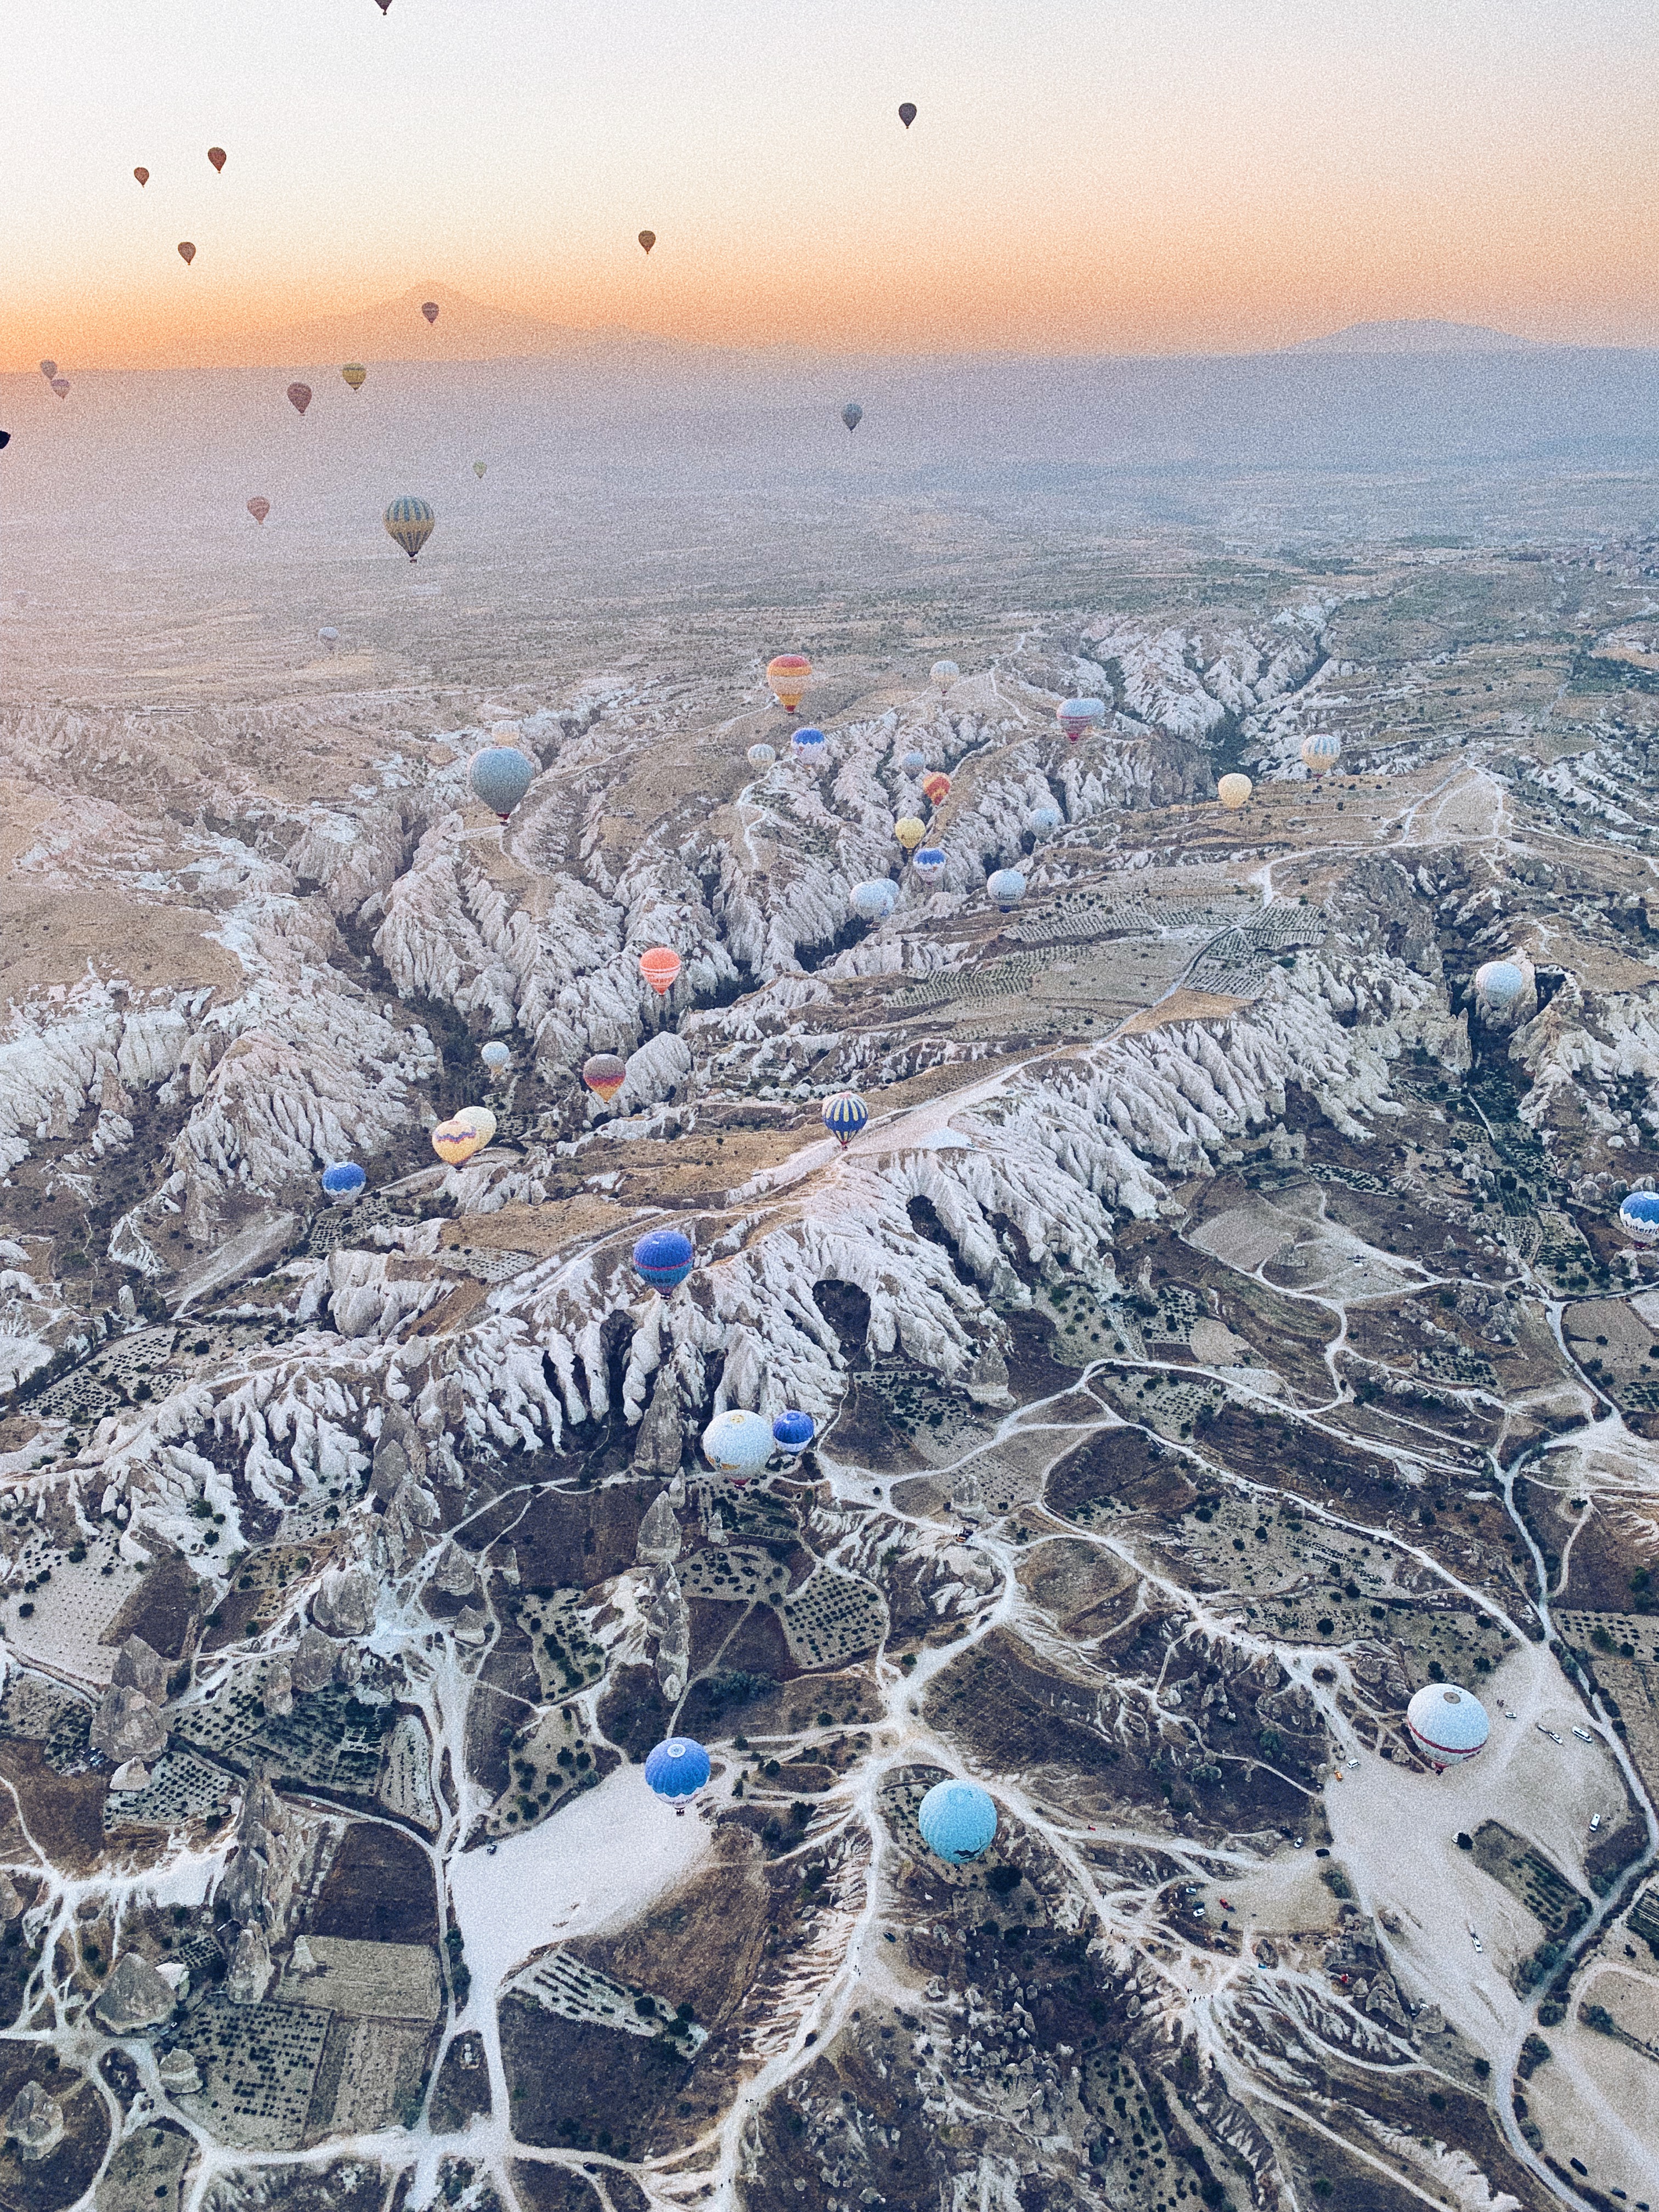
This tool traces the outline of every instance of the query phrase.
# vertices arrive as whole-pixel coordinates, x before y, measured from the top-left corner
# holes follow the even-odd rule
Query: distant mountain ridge
[[[1525,351],[1539,349],[1538,342],[1484,325],[1432,319],[1363,322],[1281,349],[1293,355],[1395,355]]]

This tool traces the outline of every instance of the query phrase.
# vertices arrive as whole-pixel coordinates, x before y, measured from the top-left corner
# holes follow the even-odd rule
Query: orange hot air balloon
[[[196,257],[197,249],[194,244],[189,241],[183,241],[179,244],[177,251],[188,267]]]
[[[942,772],[936,772],[926,777],[921,787],[923,793],[933,806],[939,807],[949,795],[951,788],[951,777]]]
[[[222,173],[227,160],[226,151],[216,146],[209,148],[207,157],[218,173]]]
[[[434,325],[440,313],[439,303],[428,301],[422,304],[421,312],[429,325]]]
[[[459,1117],[436,1125],[430,1134],[433,1150],[448,1164],[463,1164],[481,1149],[486,1140],[482,1131],[470,1120]]]
[[[794,714],[805,690],[811,671],[810,659],[799,654],[780,654],[769,661],[766,672],[767,680],[779,703],[789,713]]]
[[[295,381],[287,387],[287,397],[298,413],[302,416],[311,403],[313,393],[311,387],[301,381]]]
[[[658,995],[664,995],[672,988],[681,971],[682,963],[679,955],[670,947],[655,947],[647,951],[641,957],[639,963],[641,974]]]
[[[656,234],[649,230],[642,230],[638,235],[638,242],[647,257],[656,242]]]
[[[142,187],[147,185],[150,173],[148,168],[141,166],[134,168],[132,174]]]
[[[270,501],[262,495],[254,495],[246,501],[246,509],[257,524],[263,526],[270,509]]]

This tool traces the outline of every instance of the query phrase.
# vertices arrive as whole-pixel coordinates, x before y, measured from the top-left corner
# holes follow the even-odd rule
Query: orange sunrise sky
[[[226,337],[361,308],[428,282],[545,320],[743,344],[1121,353],[1252,349],[1285,344],[1358,319],[1432,317],[1491,323],[1537,339],[1650,346],[1659,335],[1655,11],[1642,0],[395,0],[384,17],[373,0],[40,0],[8,26],[12,100],[0,149],[0,368],[31,370],[44,354],[88,368],[191,357]]]

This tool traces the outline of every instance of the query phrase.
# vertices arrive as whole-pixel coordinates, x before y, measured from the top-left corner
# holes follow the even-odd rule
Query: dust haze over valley
[[[1649,2205],[1659,2130],[1659,1255],[1629,1247],[1619,1201],[1659,1179],[1659,455],[1650,354],[1476,344],[1444,325],[1281,355],[1179,361],[841,360],[559,333],[493,360],[376,353],[360,395],[301,350],[271,364],[0,380],[0,2197],[17,2210],[630,2212],[669,2206],[1100,2212]],[[744,1487],[711,1474],[699,1439],[726,1407],[810,1413],[816,1443]],[[1404,1729],[1412,1692],[1439,1680],[1474,1690],[1492,1718],[1480,1757],[1437,1774]],[[952,1867],[922,1843],[916,1805],[946,1775],[988,1790],[1000,1825],[982,1860]],[[762,672],[774,652],[807,653],[827,763],[797,760]],[[714,1778],[680,1815],[646,1788],[644,1754],[672,1732],[708,1747]],[[470,756],[514,744],[537,775],[505,828],[470,793]],[[698,1265],[672,1296],[644,1288],[629,1254],[658,1226],[690,1235]],[[429,1132],[469,1101],[496,1114],[495,1141],[446,1167]],[[379,521],[407,493],[438,515],[414,565]],[[893,822],[918,813],[945,864],[931,886],[903,866]],[[854,1089],[871,1118],[844,1152],[823,1133],[823,1101]],[[1103,726],[1068,744],[1054,709],[1079,692],[1105,702]],[[629,1061],[609,1109],[579,1079],[596,1052]],[[363,1198],[327,1205],[320,1170],[362,1164]],[[1473,981],[1497,958],[1524,978],[1502,1010]],[[853,887],[890,875],[890,916],[859,920]],[[637,964],[657,945],[684,963],[660,998]],[[1342,752],[1316,781],[1300,748],[1322,732]]]

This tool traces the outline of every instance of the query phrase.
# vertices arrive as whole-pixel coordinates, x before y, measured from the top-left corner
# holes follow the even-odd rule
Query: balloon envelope
[[[642,230],[638,235],[638,242],[647,257],[656,242],[656,233],[647,230]]]
[[[140,166],[134,168],[132,173],[142,187],[147,184],[150,173],[147,167]]]
[[[796,757],[810,763],[821,762],[827,755],[827,740],[823,731],[815,727],[803,727],[796,729],[792,737],[792,750]]]
[[[70,380],[61,376],[57,376],[52,381],[51,388],[60,399],[66,398],[70,388]]]
[[[821,1112],[825,1128],[844,1149],[866,1126],[869,1119],[868,1109],[862,1097],[854,1091],[844,1091],[827,1098]]]
[[[0,450],[3,450],[9,444],[11,434],[9,431],[0,429]]]
[[[719,1473],[750,1479],[763,1471],[774,1448],[772,1427],[763,1416],[752,1411],[729,1409],[716,1415],[702,1432],[702,1447],[708,1463]]]
[[[344,365],[342,370],[343,379],[354,392],[359,391],[366,380],[367,370],[362,364],[354,362]]]
[[[850,402],[842,410],[842,418],[849,433],[855,430],[862,418],[864,410],[859,403]]]
[[[1026,887],[1026,879],[1023,874],[1015,870],[998,870],[988,878],[988,891],[999,906],[1006,908],[1018,904],[1024,896]]]
[[[486,1139],[472,1121],[458,1117],[436,1125],[430,1134],[433,1150],[448,1164],[463,1164],[482,1148]]]
[[[644,1772],[647,1784],[656,1796],[671,1801],[690,1797],[708,1783],[712,1769],[709,1754],[698,1742],[688,1738],[671,1738],[657,1745],[647,1756]]]
[[[674,1290],[688,1278],[695,1264],[695,1249],[690,1238],[677,1230],[658,1229],[641,1238],[633,1247],[633,1260],[636,1271],[649,1285],[660,1291]]]
[[[894,910],[899,896],[898,886],[889,878],[876,878],[862,883],[854,887],[850,898],[851,909],[861,919],[873,921],[885,917]]]
[[[918,817],[907,816],[899,818],[895,824],[895,838],[907,852],[914,852],[922,842],[926,836],[926,826]]]
[[[582,1066],[581,1075],[584,1084],[607,1104],[617,1094],[626,1080],[626,1063],[619,1055],[605,1053],[591,1055]]]
[[[682,963],[678,952],[669,947],[655,947],[648,950],[641,956],[639,964],[641,975],[659,996],[667,994],[680,974]]]
[[[50,383],[58,375],[58,365],[55,361],[43,360],[39,365],[42,377]]]
[[[338,642],[339,630],[332,626],[325,626],[319,629],[317,635],[319,641],[331,648]]]
[[[1312,775],[1320,776],[1328,772],[1339,759],[1341,749],[1340,738],[1333,732],[1320,732],[1310,735],[1304,739],[1300,749],[1300,757]]]
[[[1104,702],[1097,698],[1078,698],[1064,702],[1057,711],[1057,719],[1068,740],[1074,743],[1104,720],[1105,710]]]
[[[435,513],[426,501],[410,495],[393,500],[385,512],[382,523],[386,532],[413,562],[429,538],[435,525]]]
[[[947,690],[959,680],[961,672],[957,664],[945,658],[934,663],[930,674],[934,685],[942,691]]]
[[[474,794],[505,822],[523,798],[538,770],[524,753],[511,746],[495,746],[481,750],[470,763],[469,778]]]
[[[1027,827],[1035,834],[1042,834],[1053,831],[1061,826],[1064,817],[1059,810],[1050,805],[1042,805],[1033,809],[1027,817]]]
[[[948,775],[937,771],[923,780],[921,788],[924,795],[933,807],[939,806],[949,795],[951,788],[951,781]]]
[[[773,1424],[772,1434],[779,1449],[790,1453],[799,1453],[811,1444],[816,1433],[815,1425],[811,1418],[800,1410],[790,1409],[779,1415]]]
[[[311,403],[313,393],[311,387],[301,381],[291,382],[287,390],[287,397],[298,413],[302,416]]]
[[[777,757],[775,750],[769,744],[757,742],[748,748],[746,757],[750,764],[758,769],[769,767],[775,763]]]
[[[422,302],[421,312],[429,325],[435,325],[440,311],[439,304],[434,301]]]
[[[258,525],[263,524],[271,508],[269,500],[261,495],[254,495],[246,501],[246,508]]]
[[[1490,1726],[1487,1714],[1478,1698],[1461,1686],[1442,1681],[1425,1683],[1411,1698],[1407,1711],[1407,1729],[1414,1744],[1440,1768],[1460,1764],[1479,1753],[1487,1741]]]
[[[805,655],[780,654],[769,662],[766,672],[767,680],[780,703],[788,711],[793,712],[805,691],[812,665]]]
[[[1248,802],[1253,793],[1253,784],[1250,777],[1237,773],[1224,775],[1219,779],[1217,788],[1218,797],[1222,806],[1228,811],[1238,811]]]
[[[321,1186],[325,1194],[333,1198],[354,1195],[364,1188],[367,1181],[365,1170],[356,1163],[336,1163],[325,1167],[321,1176]]]
[[[938,1857],[955,1865],[978,1857],[994,1838],[997,1827],[996,1808],[988,1794],[975,1784],[953,1779],[939,1782],[927,1792],[918,1809],[918,1824],[924,1841]]]
[[[177,251],[187,266],[191,264],[196,256],[197,249],[192,242],[187,240],[179,242]]]
[[[1486,963],[1477,969],[1474,981],[1476,996],[1484,1006],[1504,1012],[1516,1005],[1526,993],[1528,980],[1526,971],[1517,963],[1505,959]]]
[[[946,856],[941,848],[924,847],[914,854],[913,866],[916,873],[926,882],[932,882],[943,874],[946,863]]]
[[[510,1048],[500,1040],[489,1040],[481,1047],[480,1056],[484,1065],[493,1072],[497,1072],[507,1067],[510,1064],[511,1055]]]
[[[1659,1194],[1652,1191],[1636,1191],[1628,1194],[1621,1203],[1619,1217],[1620,1227],[1637,1243],[1645,1246],[1659,1243]]]
[[[482,480],[487,471],[488,464],[483,461],[475,461],[472,465],[475,475],[478,479]]]
[[[216,173],[222,173],[226,161],[227,156],[224,149],[216,146],[209,148],[207,157],[215,168]]]
[[[901,104],[898,109],[899,118],[907,131],[915,120],[918,112],[915,103],[907,101]]]

